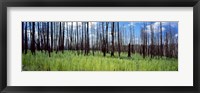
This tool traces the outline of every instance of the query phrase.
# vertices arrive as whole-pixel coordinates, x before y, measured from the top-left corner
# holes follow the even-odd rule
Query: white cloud
[[[175,37],[178,37],[178,34],[175,34]]]
[[[133,26],[133,27],[137,24],[133,22],[130,22],[130,24],[128,24],[128,27]]]
[[[73,30],[75,30],[77,25],[77,22],[66,22],[65,25],[65,29],[67,26],[67,24],[70,29],[72,24],[73,24]],[[78,22],[78,25],[79,27],[82,26],[82,22]]]
[[[155,23],[147,25],[146,28],[146,32],[149,33],[151,32],[151,26],[149,25],[152,25],[153,31],[156,32],[160,32],[160,22],[155,22]],[[166,30],[165,26],[169,23],[165,22],[162,22],[162,31],[165,31]]]

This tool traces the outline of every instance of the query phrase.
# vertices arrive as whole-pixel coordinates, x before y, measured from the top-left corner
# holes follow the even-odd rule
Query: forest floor
[[[27,54],[22,54],[22,70],[25,71],[178,71],[178,59],[175,58],[157,57],[152,58],[148,57],[144,58],[139,54],[132,54],[131,57],[127,57],[127,53],[121,53],[121,57],[119,59],[117,51],[112,58],[108,52],[104,58],[102,52],[95,52],[94,57],[92,53],[92,52],[87,56],[81,53],[78,55],[76,51],[64,51],[64,53],[60,52],[57,53],[53,52],[51,53],[51,57],[48,56],[48,51],[47,53],[38,51],[37,50],[36,55],[32,55],[30,51],[29,50]]]

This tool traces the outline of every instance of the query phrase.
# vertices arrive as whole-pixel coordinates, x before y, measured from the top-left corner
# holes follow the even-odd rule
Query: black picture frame
[[[200,0],[1,0],[0,3],[0,58],[0,91],[3,93],[31,93],[36,92],[40,93],[43,92],[47,93],[51,92],[60,93],[64,92],[73,93],[82,93],[91,92],[89,93],[97,92],[110,93],[108,92],[129,93],[169,93],[167,92],[174,93],[199,93],[200,91],[199,89],[200,85],[200,79],[199,77],[200,73],[199,54],[199,38],[200,32],[199,34],[200,28]],[[24,7],[22,6],[29,7],[69,7],[67,6],[74,7],[86,7],[90,6],[95,7],[146,7],[193,7],[193,30],[194,28],[193,35],[193,51],[194,55],[193,59],[193,63],[194,71],[193,69],[194,76],[193,80],[194,86],[183,86],[185,87],[177,86],[141,86],[143,87],[137,86],[99,86],[75,86],[77,87],[70,86],[66,87],[52,86],[51,87],[47,86],[38,86],[34,87],[28,86],[7,86],[7,7]]]

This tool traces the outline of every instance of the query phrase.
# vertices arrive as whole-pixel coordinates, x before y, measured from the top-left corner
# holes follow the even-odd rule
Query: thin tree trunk
[[[62,39],[62,53],[64,53],[64,42],[65,34],[64,36],[65,32],[65,22],[63,22],[63,32],[62,36],[63,34]]]
[[[47,48],[49,56],[50,57],[51,57],[50,53],[49,42],[49,22],[47,22]]]
[[[32,22],[32,35],[31,46],[32,54],[35,55],[35,22]]]
[[[83,54],[83,41],[84,37],[83,39],[84,33],[83,35],[84,30],[83,32],[84,28],[83,23],[82,21],[82,32],[81,45],[81,50]]]
[[[38,33],[37,44],[37,49],[40,50],[40,26],[39,25],[40,25],[38,21],[38,30],[37,29]]]
[[[22,22],[22,53],[24,53],[24,22]]]
[[[77,38],[76,49],[79,56],[79,49],[78,42],[79,44],[78,35],[79,30],[78,32],[79,28],[78,30],[79,26],[78,28],[78,22],[76,22],[77,29],[76,27],[76,29],[77,33],[76,31],[77,36],[76,34]]]
[[[131,57],[131,46],[129,42],[128,47],[128,57]]]
[[[118,52],[120,58],[121,47],[120,49],[120,35],[119,26],[119,22],[116,24],[118,24],[117,28],[118,26]]]
[[[112,22],[111,34],[112,36],[112,47],[111,56],[114,56],[114,22]]]
[[[53,52],[53,39],[54,41],[53,36],[53,22],[51,22],[51,52]]]
[[[160,55],[162,58],[163,54],[163,50],[162,37],[162,22],[160,22]]]
[[[106,51],[108,54],[108,26],[109,22],[106,22]]]
[[[89,22],[87,22],[87,56],[88,54],[90,49],[89,38]]]

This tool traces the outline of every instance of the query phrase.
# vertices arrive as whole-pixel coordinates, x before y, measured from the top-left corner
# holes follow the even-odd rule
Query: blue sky
[[[120,22],[121,27],[123,25],[125,25],[127,29],[128,27],[129,29],[130,25],[132,25],[134,26],[135,33],[138,35],[139,35],[142,27],[144,27],[144,22]],[[163,33],[167,31],[168,31],[169,27],[167,26],[171,25],[172,32],[173,30],[175,34],[178,34],[178,22],[162,22],[162,24],[163,28],[162,26]],[[147,30],[149,30],[151,29],[147,26],[150,26],[152,24],[154,28],[155,33],[156,32],[159,32],[159,29],[156,28],[159,28],[160,24],[160,22],[146,22],[147,25],[146,26]],[[128,28],[127,30],[129,30]]]
[[[130,40],[130,27],[134,28],[135,37],[135,41],[136,40],[140,40],[141,29],[144,28],[146,29],[146,31],[148,34],[149,36],[151,33],[150,26],[151,24],[154,32],[154,34],[156,34],[160,33],[160,23],[162,23],[162,34],[165,39],[165,34],[166,32],[171,30],[174,37],[178,37],[178,22],[161,22],[157,21],[159,22],[119,22],[120,27],[120,31],[126,30],[125,31],[124,35],[125,34],[124,36],[123,34],[123,38],[124,38],[126,43],[124,44],[128,44],[128,43]],[[99,22],[93,22],[90,24],[95,24],[92,26],[95,26],[97,24],[103,24]],[[107,31],[111,32],[111,24],[109,24],[109,30]],[[146,24],[144,27],[144,23]],[[109,37],[111,38],[111,34]],[[137,41],[139,42],[141,41]],[[164,43],[164,40],[163,41]]]
[[[160,23],[162,23],[162,31],[163,37],[166,32],[171,30],[173,32],[173,36],[176,37],[178,37],[178,22],[161,22],[157,21],[159,22],[119,22],[120,30],[120,34],[124,34],[123,35],[122,37],[125,43],[123,44],[128,44],[130,40],[130,27],[134,28],[134,37],[135,35],[134,39],[138,41],[136,42],[141,42],[140,39],[140,37],[141,29],[145,27],[146,31],[146,32],[149,36],[151,33],[150,25],[152,25],[153,30],[155,34],[159,33],[160,31]],[[91,40],[96,40],[96,31],[100,31],[98,32],[102,33],[102,28],[101,28],[97,30],[97,25],[99,25],[99,23],[101,27],[102,22],[89,22],[89,30],[90,38],[92,38]],[[81,22],[78,22],[80,32],[78,33],[80,34],[79,36],[81,36],[82,24]],[[67,28],[67,26],[66,24],[68,24],[68,27],[71,27],[72,22],[65,22],[65,27]],[[75,32],[76,28],[77,22],[73,22],[73,28]],[[108,31],[109,33],[111,32],[111,22],[109,22],[109,26]],[[106,30],[105,21],[104,23],[104,31]],[[110,35],[108,37],[111,42],[111,34],[108,34]],[[30,32],[29,27],[29,23],[28,26],[28,33]],[[65,38],[70,38],[66,35],[65,33]],[[36,39],[37,37],[37,29],[36,30]],[[37,24],[36,23],[36,28],[37,28]],[[146,24],[144,27],[144,23]],[[93,27],[93,31],[92,29]],[[80,38],[82,37],[78,37]],[[91,42],[93,41],[89,41]],[[65,30],[66,32],[66,29]],[[116,32],[117,34],[117,31]]]

